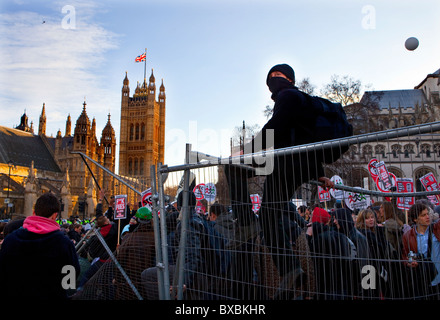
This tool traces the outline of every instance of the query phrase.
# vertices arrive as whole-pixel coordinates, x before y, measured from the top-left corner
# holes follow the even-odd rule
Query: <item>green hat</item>
[[[152,219],[152,214],[151,210],[147,207],[142,207],[138,209],[135,216],[140,219],[143,219],[148,220]]]

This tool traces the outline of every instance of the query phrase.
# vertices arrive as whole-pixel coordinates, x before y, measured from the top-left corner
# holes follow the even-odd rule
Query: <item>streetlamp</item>
[[[7,162],[9,168],[8,181],[7,200],[8,198],[7,209],[7,213],[6,211],[8,218],[10,214],[9,210],[11,201],[9,197],[10,193],[10,187],[11,173],[11,169],[14,165],[14,162],[11,160],[9,160],[8,163]]]

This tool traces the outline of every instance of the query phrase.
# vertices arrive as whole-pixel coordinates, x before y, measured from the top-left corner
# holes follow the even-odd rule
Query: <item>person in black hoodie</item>
[[[60,225],[55,221],[60,209],[60,204],[56,196],[51,193],[45,193],[37,199],[34,209],[34,214],[24,219],[23,226],[8,235],[3,242],[0,252],[0,281],[1,285],[0,298],[4,299],[37,300],[51,300],[68,299],[70,286],[72,282],[66,281],[71,276],[80,274],[80,267],[74,245],[69,238],[60,231]],[[76,281],[76,276],[72,280],[74,285]]]
[[[264,167],[256,165],[259,175],[266,175],[259,220],[266,244],[270,250],[275,264],[281,276],[297,277],[302,272],[299,266],[299,261],[294,257],[288,236],[284,230],[282,221],[284,212],[295,191],[301,184],[315,179],[323,183],[325,188],[334,187],[333,182],[324,175],[322,154],[314,152],[308,152],[294,155],[285,155],[274,157],[269,154],[265,159]],[[291,66],[284,64],[278,64],[270,69],[266,79],[266,83],[271,93],[271,97],[274,101],[273,115],[252,141],[245,145],[243,153],[254,153],[271,148],[279,149],[311,143],[315,134],[318,111],[308,98],[308,95],[298,90],[295,84],[295,73]],[[247,187],[247,177],[251,174],[240,166],[226,165],[225,172],[230,189],[230,194],[233,211],[237,218],[239,225],[249,225],[254,217]]]

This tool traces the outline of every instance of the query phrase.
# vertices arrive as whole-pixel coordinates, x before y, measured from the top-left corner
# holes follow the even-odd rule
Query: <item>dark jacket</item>
[[[67,233],[67,237],[68,235],[69,239],[74,240],[74,244],[76,244],[81,241],[81,236],[77,231],[73,230],[69,230]]]
[[[356,248],[356,257],[360,260],[362,265],[368,264],[368,260],[371,255],[369,249],[367,238],[360,231],[355,228],[354,222],[351,216],[351,212],[347,209],[336,209],[335,216],[338,221],[340,227],[339,232],[344,234],[352,241]]]
[[[138,227],[134,231],[127,234],[122,241],[117,251],[117,259],[133,284],[138,290],[143,297],[146,297],[146,292],[141,280],[141,273],[146,269],[155,266],[156,258],[154,231],[152,220],[146,221],[142,220],[138,223]],[[127,282],[120,272],[117,272],[115,277],[118,284],[117,297],[128,299],[136,299],[132,289],[128,286]]]
[[[112,253],[116,250],[118,238],[118,225],[112,222],[100,228],[100,232],[104,240]],[[89,255],[93,258],[99,257],[101,261],[105,262],[105,261],[109,259],[110,255],[109,254],[103,245],[99,240],[96,235],[93,235],[85,249],[88,250]]]
[[[317,297],[327,299],[345,299],[353,294],[352,289],[352,279],[350,278],[351,248],[350,244],[346,236],[341,233],[337,232],[326,226],[316,222],[312,224],[313,234],[309,239],[309,245],[313,257],[318,291]]]
[[[0,286],[1,284],[0,297],[8,299],[13,299],[18,298],[20,302],[24,299],[42,300],[55,299],[68,299],[67,292],[62,287],[62,279],[67,276],[67,273],[63,273],[63,267],[69,265],[74,267],[77,277],[80,273],[80,267],[74,245],[70,239],[60,231],[55,231],[45,234],[39,234],[31,232],[23,228],[19,228],[7,236],[4,241],[0,253]]]
[[[276,98],[271,119],[265,124],[257,136],[249,144],[245,146],[245,152],[252,150],[254,153],[272,146],[266,144],[267,130],[274,129],[274,148],[278,149],[311,143],[315,141],[315,124],[318,111],[310,101],[307,94],[298,90],[296,87],[292,86],[291,88],[280,91]],[[323,159],[317,158],[316,152],[309,152],[307,153],[301,153],[300,159],[306,163],[311,163],[315,165],[311,166],[302,166],[306,169],[309,167],[309,172],[303,177],[320,177],[325,175],[321,163]]]

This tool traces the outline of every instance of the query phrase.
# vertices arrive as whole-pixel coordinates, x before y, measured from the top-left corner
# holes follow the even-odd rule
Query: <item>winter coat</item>
[[[234,214],[225,212],[220,215],[216,219],[213,224],[214,229],[220,234],[223,235],[226,240],[226,246],[229,246],[230,242],[234,240],[235,233],[236,231],[236,223],[233,219],[233,215]]]
[[[112,222],[100,228],[99,232],[100,232],[104,240],[112,253],[116,250],[118,239],[118,225]],[[104,246],[97,237],[96,235],[93,235],[87,245],[85,249],[88,250],[89,255],[93,258],[99,257],[102,262],[104,262],[110,258],[110,256]]]
[[[350,277],[350,270],[351,248],[350,244],[346,236],[341,233],[337,232],[326,226],[316,222],[312,224],[313,234],[309,239],[309,245],[314,261],[315,273],[318,292],[318,298],[331,299],[343,299],[352,295],[352,280]]]
[[[26,219],[21,227],[8,235],[3,242],[0,252],[0,298],[13,299],[21,299],[16,301],[34,300],[63,299],[68,299],[67,291],[62,287],[63,279],[73,272],[79,277],[80,267],[75,248],[71,240],[61,231],[59,226],[55,221],[51,222],[48,218],[33,216]],[[75,270],[69,270],[69,274],[62,268],[66,266],[72,266]]]
[[[141,273],[146,269],[155,266],[156,256],[154,232],[152,220],[140,222],[135,230],[126,235],[117,250],[117,259],[134,285],[143,297],[146,297],[146,293],[142,284],[141,277]],[[116,273],[116,280],[118,284],[118,296],[125,299],[129,298],[136,299],[133,290],[128,285],[121,273]]]

